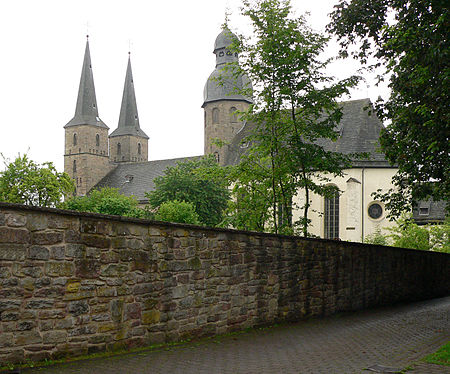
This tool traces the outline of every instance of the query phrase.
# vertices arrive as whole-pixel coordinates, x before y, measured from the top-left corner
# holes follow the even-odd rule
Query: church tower
[[[228,150],[228,145],[243,125],[237,113],[246,111],[252,102],[251,98],[242,95],[242,89],[251,89],[251,83],[246,75],[242,75],[234,77],[232,71],[225,71],[224,68],[227,63],[234,63],[238,62],[238,54],[229,48],[236,37],[226,26],[215,40],[214,49],[213,53],[216,55],[216,67],[207,80],[204,90],[204,102],[202,106],[204,109],[204,154],[214,154],[221,165],[225,164]],[[221,148],[213,143],[217,138],[226,143]],[[222,77],[220,81],[218,77]]]
[[[75,194],[79,196],[86,195],[89,191],[109,170],[108,139],[108,127],[99,117],[95,91],[89,45],[88,39],[86,45],[77,100],[76,108],[74,117],[64,126],[65,130],[65,140],[64,171],[74,179],[76,186]]]
[[[140,127],[135,94],[130,58],[129,56],[122,101],[118,126],[109,136],[110,142],[110,159],[114,162],[142,162],[148,160],[148,137]]]

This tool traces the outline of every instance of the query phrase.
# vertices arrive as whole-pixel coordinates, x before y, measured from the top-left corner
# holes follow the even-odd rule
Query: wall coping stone
[[[442,252],[426,251],[414,249],[370,244],[365,243],[335,240],[331,239],[315,238],[307,238],[300,236],[294,236],[262,232],[241,230],[189,224],[160,221],[130,217],[78,211],[47,207],[43,207],[4,202],[0,202],[0,209],[35,211],[36,212],[51,213],[61,215],[84,218],[94,218],[113,221],[139,224],[146,225],[164,226],[170,228],[196,229],[217,232],[221,232],[225,233],[250,235],[262,237],[298,240],[302,240],[321,243],[350,243],[354,246],[364,249],[368,249],[375,246],[381,248],[417,252],[423,253],[423,252],[435,255],[450,255]]]

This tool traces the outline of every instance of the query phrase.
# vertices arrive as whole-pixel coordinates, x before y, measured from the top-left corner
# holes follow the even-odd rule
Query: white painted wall
[[[378,202],[383,208],[383,215],[378,219],[372,219],[368,214],[368,208],[375,201],[371,195],[379,189],[386,191],[392,187],[391,179],[398,169],[395,168],[354,168],[344,170],[344,177],[332,178],[329,183],[337,186],[341,192],[339,202],[339,236],[341,240],[361,242],[364,237],[375,232],[378,227],[385,232],[384,228],[393,226],[394,224],[386,219],[387,213],[384,208],[384,204]],[[314,194],[311,197],[311,205],[308,217],[312,220],[309,230],[310,233],[317,236],[324,237],[324,198]],[[294,198],[294,203],[301,207],[304,203],[304,192],[300,191],[298,195]],[[298,220],[303,213],[303,209],[296,209],[293,214],[294,221]]]

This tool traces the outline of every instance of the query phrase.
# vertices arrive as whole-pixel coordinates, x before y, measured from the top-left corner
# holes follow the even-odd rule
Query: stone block
[[[27,217],[25,215],[17,213],[11,213],[6,215],[6,222],[7,226],[14,227],[24,227],[27,221]]]
[[[115,331],[117,328],[117,324],[112,322],[108,323],[98,324],[98,333],[102,333],[106,332]]]
[[[4,226],[6,223],[6,217],[4,213],[0,213],[0,226]]]
[[[116,322],[121,322],[123,319],[124,301],[122,300],[112,300],[110,303],[110,311],[112,320]]]
[[[22,332],[17,332],[15,335],[15,341],[14,345],[17,346],[22,346],[42,343],[42,338],[38,331],[24,331]]]
[[[102,234],[108,234],[109,230],[108,223],[105,221],[95,220],[82,218],[80,221],[80,231],[81,233]]]
[[[39,260],[48,260],[50,256],[50,252],[46,247],[35,245],[34,245],[29,248],[27,257],[28,259]]]
[[[67,257],[70,258],[81,258],[85,257],[86,251],[86,246],[83,244],[72,243],[68,243],[67,245],[66,243],[66,248],[65,252]]]
[[[112,231],[115,235],[120,236],[127,236],[131,234],[129,228],[126,224],[113,222],[115,223],[112,223]]]
[[[28,244],[30,241],[30,234],[28,230],[23,229],[19,229],[7,227],[0,227],[0,243]]]
[[[13,312],[5,311],[1,313],[0,314],[0,321],[4,322],[7,321],[15,321],[19,319],[20,318],[20,314],[16,312]]]
[[[20,281],[20,285],[24,290],[28,291],[32,291],[35,289],[34,280],[35,279],[29,278],[25,278]]]
[[[11,272],[9,267],[4,266],[0,266],[0,278],[9,278],[11,276]]]
[[[110,246],[111,241],[110,239],[100,235],[90,234],[81,234],[81,243],[91,247],[101,248],[104,249],[108,249]]]
[[[43,245],[52,245],[61,243],[63,240],[64,236],[63,232],[53,231],[54,232],[47,231],[43,231],[45,232],[33,232],[31,235],[31,242],[32,244]]]
[[[68,310],[73,316],[77,316],[88,313],[89,311],[89,306],[87,302],[88,301],[83,300],[81,301],[74,301],[69,303],[68,306]]]
[[[55,260],[64,260],[64,259],[66,255],[66,250],[64,246],[60,245],[61,246],[58,246],[50,248],[50,257]]]
[[[145,324],[154,324],[159,322],[160,321],[161,313],[159,310],[153,309],[153,310],[142,311],[142,323]]]
[[[72,328],[74,325],[74,323],[73,318],[69,317],[69,318],[55,320],[54,323],[54,328],[57,329],[62,329],[60,330]]]
[[[81,240],[81,235],[79,231],[71,229],[69,229],[65,231],[65,242],[68,243],[79,243]]]
[[[48,224],[47,216],[43,214],[32,214],[28,216],[26,227],[31,231],[36,231],[43,230],[47,228]]]
[[[98,260],[94,259],[82,259],[80,260],[76,260],[75,263],[75,274],[77,277],[84,278],[98,278],[100,271],[100,263]]]
[[[25,247],[19,244],[8,244],[0,243],[0,261],[24,261],[26,257],[26,251]],[[1,237],[1,231],[0,233],[0,239]]]
[[[29,309],[47,309],[53,307],[54,301],[52,300],[43,299],[40,299],[36,300],[31,300],[26,303],[26,308]]]
[[[78,219],[74,218],[68,218],[57,215],[49,215],[47,219],[48,225],[49,228],[54,229],[65,229],[69,227],[74,223],[72,222]]]
[[[65,276],[69,277],[74,275],[74,264],[67,262],[47,262],[44,267],[46,275],[55,277],[56,276]]]
[[[43,343],[46,344],[50,344],[61,343],[66,342],[67,338],[67,332],[65,331],[47,331],[49,332],[44,332],[42,335]]]
[[[0,335],[0,348],[12,347],[14,342],[13,335],[12,333],[6,333],[2,332]]]
[[[124,275],[128,270],[128,266],[123,264],[109,264],[111,265],[102,266],[101,269],[100,274],[105,277],[120,277]]]
[[[102,252],[100,256],[100,262],[103,263],[118,263],[120,259],[120,257],[119,253],[113,252]]]
[[[141,307],[140,303],[133,303],[131,304],[127,304],[125,307],[125,320],[138,319],[142,318],[141,317]]]

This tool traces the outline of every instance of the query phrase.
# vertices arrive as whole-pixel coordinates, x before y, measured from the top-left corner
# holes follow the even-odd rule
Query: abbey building
[[[92,188],[117,187],[124,195],[134,195],[142,205],[146,203],[145,193],[154,189],[154,179],[164,174],[166,168],[188,158],[148,161],[148,136],[140,127],[130,59],[128,61],[119,121],[116,129],[109,134],[109,127],[100,119],[97,106],[89,46],[87,41],[74,117],[65,125],[65,171],[76,181],[76,195],[86,195]],[[378,137],[383,125],[375,115],[369,115],[367,109],[371,104],[368,99],[341,102],[343,114],[339,127],[340,137],[336,142],[327,141],[323,143],[324,148],[345,153],[366,153],[371,156],[366,160],[354,160],[352,168],[344,171],[345,176],[329,181],[338,187],[341,193],[332,199],[312,196],[311,232],[319,237],[356,241],[360,241],[369,234],[391,224],[387,221],[383,203],[373,200],[371,194],[379,189],[388,190],[391,186],[391,179],[397,169],[389,165],[383,154],[378,151]],[[221,70],[227,62],[238,62],[238,55],[227,49],[231,42],[229,29],[224,29],[217,37],[214,44],[215,68],[206,81],[204,92],[204,154],[214,154],[221,165],[236,164],[246,149],[245,138],[251,131],[253,124],[241,122],[235,112],[245,111],[252,102],[251,98],[235,92],[234,86],[251,88],[251,84],[245,75],[232,78]],[[225,146],[219,148],[215,143],[215,139],[223,139]],[[294,212],[294,219],[298,219],[300,212]],[[296,197],[301,204],[302,195]]]

